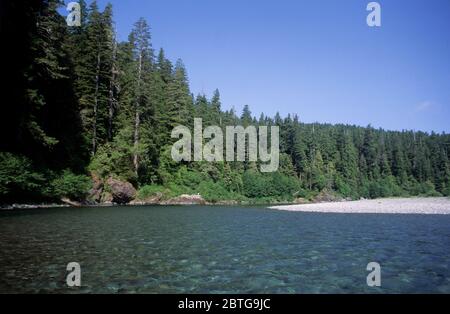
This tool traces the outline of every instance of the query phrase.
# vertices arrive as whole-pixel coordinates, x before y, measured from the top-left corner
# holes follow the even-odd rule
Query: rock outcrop
[[[106,188],[110,195],[110,199],[112,196],[112,202],[118,204],[127,204],[135,198],[136,194],[136,190],[131,183],[123,181],[110,177],[106,182]]]
[[[92,180],[93,184],[92,188],[89,193],[88,201],[94,204],[111,205],[115,203],[118,204],[128,204],[135,198],[136,194],[136,190],[131,183],[114,178],[111,177],[106,180],[107,181],[103,180],[94,174],[92,174]]]

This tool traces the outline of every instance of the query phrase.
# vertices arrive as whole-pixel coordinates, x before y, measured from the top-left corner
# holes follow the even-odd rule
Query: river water
[[[144,206],[135,207],[68,208],[7,211],[0,213],[0,293],[269,293],[450,293],[450,215],[333,214],[286,212],[259,207]],[[78,262],[81,268],[81,287],[68,288],[66,282],[66,265],[71,262]],[[381,264],[381,287],[367,287],[366,278],[369,273],[366,268],[371,261]]]

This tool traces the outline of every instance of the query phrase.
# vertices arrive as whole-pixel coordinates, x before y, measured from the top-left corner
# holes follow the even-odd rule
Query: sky
[[[296,113],[302,122],[340,123],[379,127],[391,130],[418,130],[450,133],[450,0],[390,0],[378,1],[381,6],[381,27],[370,28],[366,22],[368,0],[136,0],[109,0],[113,4],[116,26],[119,40],[126,40],[134,22],[140,17],[146,17],[152,29],[152,44],[156,52],[163,46],[168,57],[174,62],[179,58],[183,60],[188,71],[191,89],[194,94],[203,93],[210,97],[215,89],[219,88],[224,109],[234,108],[240,113],[244,105],[249,105],[253,114],[257,117],[262,112],[272,117],[277,111],[283,116]],[[108,1],[98,0],[99,5],[102,9]]]

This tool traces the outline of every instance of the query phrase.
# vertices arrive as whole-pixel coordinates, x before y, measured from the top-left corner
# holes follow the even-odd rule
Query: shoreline
[[[255,206],[257,205],[267,207],[277,205],[296,204],[294,203],[283,202],[277,203],[267,203],[263,204],[247,202],[241,202],[233,200],[216,202],[216,203],[199,200],[186,199],[180,200],[177,198],[162,201],[133,201],[126,204],[122,204],[110,202],[100,203],[85,203],[70,201],[71,202],[57,203],[25,204],[13,203],[15,204],[6,204],[0,205],[0,211],[10,211],[17,210],[36,209],[59,208],[90,208],[113,207],[130,207],[153,206],[230,206]]]
[[[394,198],[368,199],[352,201],[347,201],[343,200],[337,201],[309,203],[300,204],[296,203],[278,203],[256,204],[244,202],[238,202],[233,200],[214,203],[206,202],[192,202],[192,200],[187,200],[175,202],[168,201],[154,202],[137,201],[127,204],[106,203],[90,204],[76,203],[76,202],[40,204],[9,204],[0,206],[0,211],[7,211],[33,209],[80,208],[80,207],[91,208],[117,206],[128,207],[151,206],[256,206],[260,206],[276,210],[296,212],[325,213],[342,213],[391,214],[437,214],[450,215],[450,198],[446,197],[412,197],[408,198]]]
[[[343,213],[378,214],[429,214],[450,215],[450,198],[444,197],[415,197],[411,198],[390,198],[367,200],[350,201],[307,204],[286,205],[278,206],[271,206],[268,208],[279,210],[297,212],[322,213]]]
[[[95,204],[83,204],[79,205],[59,204],[21,204],[5,205],[0,208],[0,212],[5,211],[41,209],[47,209],[70,208],[90,208],[113,207],[131,207],[154,206],[166,207],[169,206],[261,206],[266,208],[270,206],[274,206],[274,203],[269,203],[265,204],[255,203],[235,202],[229,201],[231,202],[205,203],[175,203],[165,202],[155,203],[137,202],[130,204],[105,203]],[[296,204],[283,202],[282,205],[291,204]]]

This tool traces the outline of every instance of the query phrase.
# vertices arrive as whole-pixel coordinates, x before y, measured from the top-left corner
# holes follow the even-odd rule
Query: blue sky
[[[119,39],[126,40],[134,22],[141,16],[148,20],[152,28],[153,46],[157,51],[162,46],[171,60],[182,58],[188,70],[192,93],[211,95],[216,87],[221,91],[223,106],[226,110],[234,106],[239,113],[246,103],[251,107],[253,114],[258,115],[262,112],[272,116],[278,111],[284,116],[290,113],[297,113],[302,121],[369,125],[396,130],[409,129],[450,133],[450,0],[390,0],[378,1],[382,7],[382,28],[369,28],[366,23],[368,0],[270,0],[112,0]],[[108,1],[101,0],[99,4],[102,9]]]

